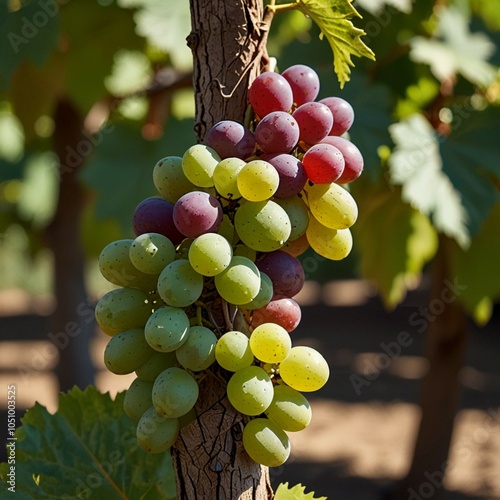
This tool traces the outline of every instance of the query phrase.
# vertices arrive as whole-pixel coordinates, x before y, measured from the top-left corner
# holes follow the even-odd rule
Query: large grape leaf
[[[94,387],[89,387],[83,392],[76,388],[60,396],[58,413],[51,414],[38,403],[21,418],[22,426],[17,430],[16,452],[15,476],[16,484],[15,498],[21,500],[71,498],[100,498],[108,500],[138,499],[163,500],[175,498],[175,486],[170,454],[148,454],[140,449],[135,438],[135,424],[123,411],[123,392],[113,400],[107,395],[100,394]],[[0,464],[0,497],[8,498],[8,464]]]
[[[429,64],[432,72],[441,81],[447,80],[458,74],[462,75],[474,84],[486,86],[494,81],[496,77],[496,68],[487,62],[488,58],[495,52],[495,46],[483,32],[471,33],[468,26],[469,21],[465,13],[457,7],[451,6],[439,9],[439,18],[437,32],[437,39],[429,39],[422,37],[415,37],[410,41],[411,49],[410,56],[414,61]]]
[[[288,486],[288,482],[279,485],[275,493],[274,500],[327,500],[327,497],[314,497],[315,493],[311,492],[307,494],[305,492],[305,487],[300,484],[290,487]]]
[[[366,32],[354,26],[350,19],[356,16],[360,17],[360,13],[351,5],[352,0],[297,0],[297,8],[316,23],[320,29],[322,34],[328,41],[334,54],[334,69],[342,88],[350,78],[350,67],[354,66],[351,56],[364,57],[375,59],[374,53],[364,43],[361,38]]]

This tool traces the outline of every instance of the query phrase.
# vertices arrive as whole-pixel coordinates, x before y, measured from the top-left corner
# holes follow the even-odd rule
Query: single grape
[[[274,295],[273,286],[271,279],[264,273],[260,271],[261,285],[258,294],[250,302],[240,305],[240,309],[252,310],[261,308],[266,306],[270,301]]]
[[[124,331],[116,334],[108,342],[104,351],[104,363],[107,369],[113,373],[121,375],[131,373],[139,367],[153,354],[153,351],[147,342],[144,336],[144,330],[139,328]]]
[[[159,374],[166,369],[173,366],[177,366],[177,359],[174,351],[166,352],[160,352],[155,350],[151,356],[140,367],[135,370],[138,379],[149,382],[153,382]]]
[[[240,123],[230,120],[224,120],[215,124],[207,133],[205,141],[207,145],[217,152],[221,159],[233,157],[244,159],[251,155],[255,146],[255,139],[252,133]]]
[[[189,330],[187,340],[176,351],[176,357],[180,364],[185,368],[196,372],[204,370],[215,362],[215,346],[217,342],[217,338],[211,330],[203,326],[192,326]]]
[[[284,431],[276,424],[272,421],[266,418],[256,418],[248,422],[243,431],[243,444],[246,452],[254,461],[268,467],[277,467],[283,465],[289,457],[290,453],[290,442],[288,437]]]
[[[275,385],[273,400],[271,404],[268,408],[265,413],[268,418],[275,423],[282,429],[289,432],[295,432],[303,430],[310,424],[312,416],[312,411],[308,400],[299,392],[285,385]]]
[[[218,229],[217,233],[225,238],[230,244],[234,245],[238,240],[234,226],[231,220],[227,214],[224,214],[221,224]],[[211,234],[210,232],[206,234]]]
[[[328,259],[337,261],[346,258],[352,249],[353,243],[352,235],[349,229],[333,229],[325,227],[313,217],[311,217],[306,234],[309,243],[312,249],[318,254]]]
[[[264,307],[253,311],[251,319],[251,323],[254,328],[262,324],[270,322],[278,324],[288,331],[289,333],[295,330],[299,324],[301,319],[301,309],[298,303],[292,298],[280,295],[274,295],[272,300]]]
[[[282,75],[289,83],[292,89],[294,105],[299,106],[307,102],[315,100],[319,92],[320,86],[319,78],[316,72],[311,68],[305,65],[298,64],[290,67],[283,71]]]
[[[255,137],[256,141],[264,153],[289,153],[298,143],[300,133],[298,124],[293,116],[285,112],[280,111],[276,111],[266,115],[258,124],[255,130]]]
[[[338,180],[342,174],[345,166],[345,161],[343,156],[339,149],[329,144],[321,143],[313,146],[305,153],[302,162],[308,177],[311,182],[318,184],[329,184]]]
[[[133,239],[121,239],[113,242],[105,246],[98,257],[98,261],[99,269],[103,277],[108,281],[118,286],[130,288],[136,288],[147,291],[155,290],[157,277],[146,274],[136,268],[130,259],[130,248],[133,242]]]
[[[260,289],[260,273],[255,264],[247,258],[240,256],[233,256],[229,265],[223,272],[215,276],[215,285],[220,296],[229,303],[237,305],[244,304],[256,297]]]
[[[273,385],[267,373],[260,366],[249,366],[236,371],[231,377],[227,385],[227,395],[230,402],[235,409],[241,413],[251,416],[259,415],[265,411],[271,403],[273,396]]]
[[[329,369],[328,364],[322,355],[316,350],[307,346],[296,346],[291,349],[289,354],[280,364],[280,375],[283,381],[289,386],[298,391],[305,392],[310,392],[318,390],[325,385],[329,377]]]
[[[254,360],[254,356],[250,348],[249,339],[245,334],[239,331],[229,331],[222,335],[218,340],[215,349],[215,354],[216,360],[221,367],[229,371],[234,372],[253,364]]]
[[[246,164],[239,172],[237,176],[237,184],[240,194],[247,200],[256,202],[260,201],[264,201],[272,197],[278,187],[280,178],[276,169],[268,162],[261,160],[253,160]]]
[[[215,188],[222,197],[230,199],[237,199],[241,197],[237,184],[237,175],[246,164],[246,162],[238,158],[228,157],[219,162],[215,168],[213,174],[213,179]]]
[[[176,203],[173,210],[173,219],[176,227],[185,237],[194,238],[208,232],[216,232],[221,224],[223,215],[222,208],[218,200],[213,196],[205,192],[199,191],[193,191],[182,196]]]
[[[153,404],[157,412],[166,417],[171,418],[179,417],[187,413],[194,407],[199,395],[199,388],[196,381],[186,370],[176,367],[171,367],[159,374],[154,383],[152,391],[152,398]]]
[[[345,229],[351,227],[356,221],[358,214],[358,209],[355,201],[351,194],[344,188],[334,183],[329,184],[315,184],[312,186],[306,185],[306,190],[311,214],[323,225],[332,229]]]
[[[257,251],[264,252],[268,252],[279,249],[289,238],[291,231],[291,223],[286,211],[275,202],[271,200],[260,202],[246,202],[241,205],[236,212],[234,221],[236,230],[242,242],[247,246]]]
[[[230,264],[233,254],[233,250],[231,245],[226,238],[216,233],[207,233],[197,237],[192,243],[189,249],[188,255],[189,261],[195,271],[205,276],[214,276],[225,270]]]
[[[182,169],[182,158],[177,156],[168,156],[158,161],[154,167],[153,172],[153,181],[156,188],[160,195],[168,201],[173,204],[183,195],[191,191],[196,190],[196,186],[187,179]]]
[[[197,144],[190,147],[184,154],[182,160],[182,168],[186,178],[196,186],[204,188],[208,188],[213,186],[213,173],[216,166],[221,160],[220,156],[216,152],[216,151],[208,146],[201,144]]]
[[[354,120],[354,110],[350,104],[342,98],[333,96],[335,97],[328,97],[321,100],[319,102],[326,105],[332,113],[334,120],[333,126],[328,135],[332,135],[339,136],[343,134],[348,130],[349,130]]]
[[[233,254],[245,257],[249,259],[253,262],[255,262],[257,257],[257,251],[247,246],[242,243],[239,243],[234,247]]]
[[[301,161],[293,155],[287,154],[273,154],[271,155],[263,155],[261,158],[274,166],[278,173],[280,179],[278,188],[274,194],[275,198],[283,199],[297,195],[302,191],[307,180],[307,175]]]
[[[194,270],[188,259],[179,259],[167,265],[158,278],[158,293],[166,304],[175,307],[186,307],[194,303],[200,297],[203,290],[204,282],[203,276]]]
[[[136,238],[131,244],[129,252],[130,259],[133,265],[139,270],[147,274],[152,274],[156,275],[160,274],[164,267],[174,260],[176,256],[176,249],[172,242],[166,237],[158,233],[144,233]]]
[[[267,363],[279,363],[286,358],[290,351],[292,343],[290,336],[286,329],[279,325],[274,323],[263,323],[254,329],[250,337],[250,347],[255,357],[261,361]]]
[[[310,145],[316,144],[326,137],[330,131],[333,125],[333,116],[329,108],[324,104],[317,102],[306,102],[297,108],[292,115],[298,123],[300,132],[300,140]]]
[[[253,109],[258,116],[262,118],[272,112],[277,111],[287,112],[291,109],[293,102],[292,90],[288,82],[280,74],[273,72],[264,72],[259,75],[252,83],[249,89],[249,101]]]
[[[275,200],[286,212],[290,220],[291,226],[291,230],[288,242],[295,240],[304,234],[308,226],[309,220],[309,210],[302,197],[296,196],[292,196],[292,197]]]
[[[132,382],[128,389],[126,390],[123,405],[124,410],[127,415],[135,421],[139,421],[141,417],[152,405],[152,391],[153,383],[136,378]]]
[[[183,344],[186,340],[190,325],[189,319],[184,310],[176,307],[166,306],[162,306],[153,313],[148,320],[144,329],[145,337],[149,345],[155,350],[164,353],[173,352]]]
[[[363,170],[364,164],[363,156],[357,147],[350,141],[342,137],[334,136],[329,135],[320,142],[328,144],[337,147],[344,157],[345,165],[344,169],[340,177],[335,182],[339,184],[343,184],[351,182],[358,178],[361,174]]]
[[[103,332],[109,335],[114,335],[119,332],[136,328],[142,328],[146,323],[151,313],[151,306],[148,302],[148,296],[143,292],[139,290],[124,288],[118,288],[107,293],[96,303],[95,314],[96,320]]]
[[[302,288],[304,284],[305,278],[303,267],[298,259],[283,251],[279,250],[267,253],[261,258],[255,261],[259,271],[266,273],[272,281],[274,293],[292,297],[298,293]]]
[[[137,442],[144,451],[151,453],[162,453],[168,450],[176,442],[179,432],[180,426],[178,418],[167,418],[161,415],[152,407],[143,414],[139,421],[136,431]]]
[[[160,197],[151,197],[144,200],[135,208],[132,223],[134,232],[136,236],[146,233],[158,233],[163,235],[170,239],[176,246],[182,241],[184,237],[175,226],[173,219],[173,215],[174,205],[165,199]]]

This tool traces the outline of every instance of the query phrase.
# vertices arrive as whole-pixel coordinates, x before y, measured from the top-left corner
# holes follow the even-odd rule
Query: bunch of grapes
[[[280,74],[273,72],[262,73],[249,88],[249,100],[254,114],[247,126],[227,119],[216,124],[208,132],[205,143],[193,145],[181,156],[166,156],[154,166],[153,179],[159,195],[143,200],[134,211],[132,223],[136,238],[111,242],[99,255],[101,275],[118,287],[104,295],[96,306],[96,317],[101,329],[111,337],[104,353],[105,366],[114,374],[137,374],[124,399],[124,411],[137,422],[137,440],[143,449],[156,453],[168,450],[177,438],[181,427],[195,418],[195,405],[199,396],[199,379],[211,375],[227,380],[227,397],[232,406],[244,416],[243,445],[251,458],[265,466],[279,466],[287,460],[291,449],[287,433],[304,429],[311,422],[311,408],[303,393],[319,390],[328,380],[330,368],[321,354],[308,346],[292,346],[291,334],[300,323],[301,309],[293,297],[303,288],[305,276],[298,257],[309,248],[332,261],[345,258],[353,247],[349,228],[357,218],[357,206],[346,185],[362,172],[363,160],[359,150],[343,136],[355,118],[351,105],[337,96],[317,101],[319,78],[311,68],[298,64]]]

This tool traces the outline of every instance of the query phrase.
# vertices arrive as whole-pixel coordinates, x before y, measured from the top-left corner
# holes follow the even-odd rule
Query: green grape
[[[143,291],[134,289],[123,288],[119,288],[106,293],[98,302],[95,309],[95,314],[96,320],[103,332],[109,335],[113,335],[122,331],[131,329],[144,327],[151,313],[152,308],[148,301],[148,297]]]
[[[227,395],[230,402],[235,409],[241,413],[251,416],[259,415],[265,411],[272,402],[273,394],[273,384],[267,373],[260,366],[249,366],[236,371],[231,377],[227,385]]]
[[[233,224],[227,214],[224,214],[221,224],[218,229],[217,233],[225,238],[229,243],[233,244],[237,241],[237,237],[235,229]]]
[[[167,418],[159,414],[154,407],[150,407],[141,417],[137,426],[136,435],[138,443],[143,450],[152,453],[161,453],[167,451],[175,442],[179,434],[180,425],[178,418]]]
[[[104,351],[104,363],[108,370],[116,374],[126,374],[131,373],[143,364],[154,352],[144,338],[144,329],[132,329],[118,333],[109,340]]]
[[[233,255],[241,256],[245,257],[249,259],[253,262],[255,262],[257,258],[257,251],[245,245],[240,243],[235,246],[233,251]]]
[[[175,260],[176,254],[176,250],[174,245],[168,238],[161,234],[155,233],[144,233],[136,238],[131,244],[129,252],[130,260],[137,269],[147,274],[159,275],[164,268],[170,263]]]
[[[231,372],[235,372],[253,364],[254,360],[254,357],[249,344],[249,338],[243,333],[239,331],[228,331],[219,338],[215,347],[215,354],[216,360],[221,367]]]
[[[309,223],[309,209],[300,196],[293,196],[286,198],[274,200],[285,210],[290,220],[291,226],[291,232],[289,238],[289,242],[297,239],[305,233]]]
[[[211,148],[202,144],[196,144],[198,145],[191,146],[185,153],[182,160],[182,169],[187,179],[196,186],[204,188],[208,188],[214,186],[213,175],[215,168],[221,159],[217,153]]]
[[[280,325],[273,323],[263,323],[254,329],[250,337],[250,346],[256,358],[266,363],[280,363],[286,358],[290,351],[292,343],[288,331]]]
[[[250,201],[256,202],[268,200],[276,191],[279,185],[280,178],[277,170],[269,163],[263,160],[254,160],[247,163],[239,172],[237,176],[237,184],[239,191],[244,198]]]
[[[194,270],[188,259],[179,259],[167,265],[158,278],[158,293],[166,304],[176,307],[186,307],[194,303],[201,295],[204,283],[203,276]]]
[[[197,272],[205,276],[214,276],[225,270],[229,265],[231,261],[233,253],[232,246],[225,237],[215,233],[207,233],[199,236],[193,241],[189,249],[188,257],[191,265]]]
[[[176,367],[172,367],[165,370],[159,374],[154,383],[152,391],[152,399],[155,409],[162,415],[171,418],[179,417],[187,413],[194,407],[199,395],[199,388],[197,382],[188,372],[181,368]]]
[[[240,306],[241,309],[253,310],[262,308],[266,306],[271,300],[274,294],[272,282],[268,275],[260,271],[261,285],[258,294],[249,302]]]
[[[182,158],[177,156],[168,156],[158,161],[153,170],[153,181],[156,188],[160,195],[173,204],[182,196],[188,192],[196,190],[196,186],[188,180],[183,171],[182,166]]]
[[[276,385],[274,388],[274,394],[272,403],[265,412],[266,416],[275,423],[282,429],[286,431],[293,432],[301,431],[307,427],[311,421],[312,415],[312,411],[308,400],[299,392],[285,385]]]
[[[289,457],[291,448],[289,439],[285,432],[275,423],[266,418],[256,418],[248,422],[243,431],[243,444],[246,452],[254,461],[268,467],[277,467],[284,464]]]
[[[139,421],[141,417],[152,405],[152,392],[153,382],[146,381],[136,378],[132,382],[128,389],[126,390],[123,405],[125,413],[131,418],[136,421]]]
[[[245,161],[238,158],[229,157],[218,163],[213,172],[213,179],[214,185],[217,191],[222,197],[230,199],[236,199],[241,197],[241,194],[238,189],[237,182],[237,177],[242,168],[246,165]]]
[[[185,368],[196,372],[204,370],[215,362],[215,346],[217,342],[217,338],[211,330],[203,326],[192,326],[189,330],[187,340],[176,351],[176,357],[180,364]]]
[[[170,352],[174,351],[178,348],[186,341],[190,325],[188,316],[183,309],[170,306],[162,306],[153,313],[148,320],[144,328],[145,336],[146,340],[151,347],[157,351],[162,352]]]
[[[254,263],[245,257],[237,256],[233,256],[229,265],[223,272],[215,276],[215,285],[219,293],[223,299],[232,304],[238,305],[246,303],[256,297],[260,289],[260,272]]]
[[[155,351],[148,359],[148,360],[139,367],[135,372],[138,378],[144,381],[153,382],[160,373],[166,369],[173,366],[177,366],[177,359],[174,351],[164,352]]]
[[[280,376],[285,383],[297,391],[306,392],[310,392],[318,390],[325,385],[329,377],[329,369],[328,364],[322,355],[314,349],[306,346],[296,346],[291,349],[289,354],[280,364]]]
[[[329,184],[315,184],[311,186],[306,184],[305,188],[308,196],[309,207],[312,214],[320,223],[329,228],[334,229],[345,229],[351,227],[356,221],[358,214],[358,209],[355,201],[351,194],[344,188],[337,184],[333,183]]]
[[[124,239],[115,241],[107,245],[101,252],[98,259],[98,263],[100,271],[103,277],[110,282],[118,286],[129,288],[140,289],[148,291],[153,291],[156,287],[157,276],[146,274],[137,269],[130,260],[130,249],[133,239]]]
[[[285,210],[273,201],[269,200],[261,202],[246,202],[241,205],[236,212],[234,221],[236,230],[243,243],[254,250],[264,252],[270,252],[279,249],[289,238],[291,231],[291,225],[290,220]]]
[[[308,228],[306,232],[307,239],[312,249],[318,254],[328,259],[337,261],[346,258],[349,254],[353,245],[352,235],[349,229],[331,229],[324,226],[311,215]]]

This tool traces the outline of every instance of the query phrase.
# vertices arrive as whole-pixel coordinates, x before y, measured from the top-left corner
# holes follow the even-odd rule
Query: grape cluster
[[[96,305],[96,318],[102,330],[111,337],[104,351],[105,366],[114,374],[137,374],[124,399],[124,412],[137,422],[137,439],[142,448],[155,454],[171,448],[181,428],[194,418],[200,379],[208,374],[226,379],[228,400],[245,418],[243,445],[251,458],[265,466],[279,466],[287,460],[291,449],[287,433],[302,430],[311,422],[311,408],[304,394],[322,388],[329,378],[328,364],[319,352],[307,346],[292,346],[291,334],[301,321],[301,310],[294,298],[305,282],[304,271],[297,257],[310,248],[330,260],[341,260],[349,254],[353,243],[349,228],[357,218],[357,205],[345,185],[360,176],[364,163],[359,150],[343,136],[355,118],[351,105],[337,96],[315,101],[319,91],[319,78],[311,68],[297,64],[280,73],[265,72],[255,79],[249,90],[249,103],[255,115],[247,126],[227,119],[211,127],[204,144],[193,145],[181,156],[170,156],[158,161],[153,170],[153,180],[159,195],[145,199],[136,207],[131,221],[136,238],[114,241],[105,247],[98,258],[101,274],[117,287],[103,296]]]

